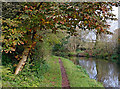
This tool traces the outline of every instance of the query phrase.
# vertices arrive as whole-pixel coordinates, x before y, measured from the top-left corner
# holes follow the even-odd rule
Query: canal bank
[[[120,70],[119,65],[116,64],[116,63],[109,61],[101,59],[90,58],[82,57],[69,57],[68,59],[72,60],[74,63],[74,64],[79,65],[86,70],[88,74],[91,79],[94,79],[98,81],[103,83],[104,87],[120,87]]]
[[[58,57],[62,60],[65,70],[66,70],[66,74],[67,74],[70,85],[70,87],[103,87],[102,83],[98,82],[94,79],[90,79],[88,74],[86,72],[81,66],[77,65],[76,65],[70,60],[62,57]],[[56,58],[58,58],[57,56]]]

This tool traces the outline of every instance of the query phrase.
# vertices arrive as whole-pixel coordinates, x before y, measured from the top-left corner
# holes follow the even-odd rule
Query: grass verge
[[[40,84],[40,86],[47,87],[61,87],[62,80],[60,67],[58,58],[57,58],[54,56],[52,56],[48,61],[47,59],[47,63],[48,63],[50,68],[48,72],[44,74],[44,78]]]
[[[0,70],[2,73],[2,86],[5,87],[61,87],[61,80],[62,82],[60,67],[58,58],[57,60],[56,57],[52,56],[53,57],[50,57],[48,61],[47,59],[45,64],[42,65],[41,69],[37,68],[37,69],[41,71],[39,71],[41,73],[36,73],[38,72],[38,71],[36,72],[36,68],[33,72],[29,72],[29,69],[31,68],[26,69],[25,67],[24,70],[22,72],[17,75],[14,75],[12,71],[10,70],[13,66],[12,65],[10,69],[10,67],[6,67],[4,66],[2,67],[2,71]],[[45,72],[44,72],[46,69],[45,70],[46,66],[45,68],[46,63],[48,65],[47,71]],[[41,75],[38,76],[38,74],[39,74],[42,73]],[[40,66],[39,64],[38,62],[38,66]]]
[[[73,87],[103,87],[103,85],[99,82],[95,81],[97,80],[91,79],[89,77],[87,73],[86,75],[86,71],[85,73],[84,69],[81,68],[81,67],[74,64],[73,63],[73,62],[67,59],[60,57],[61,59],[65,68],[68,78],[69,82],[70,82],[70,86]],[[56,59],[59,58],[59,57],[56,57]]]

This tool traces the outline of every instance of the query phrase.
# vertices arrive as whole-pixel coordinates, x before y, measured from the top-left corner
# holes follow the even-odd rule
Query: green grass
[[[61,84],[62,80],[60,67],[58,58],[57,58],[54,56],[52,56],[48,61],[47,59],[47,63],[48,63],[50,67],[49,71],[44,74],[44,78],[40,84],[41,87],[61,87]]]
[[[42,70],[40,70],[40,73],[42,73],[39,77],[37,73],[36,72],[36,68],[35,71],[29,73],[25,71],[26,72],[22,72],[17,75],[15,75],[9,70],[12,68],[6,67],[2,67],[2,86],[5,87],[61,87],[61,80],[62,82],[60,67],[58,58],[57,60],[56,57],[50,57],[49,60],[46,60],[46,64],[43,64]],[[47,64],[49,66],[46,72],[44,72],[46,67],[43,67]],[[26,70],[25,67],[23,71]]]
[[[68,77],[69,83],[70,81],[70,86],[73,87],[103,87],[103,85],[99,82],[95,81],[97,80],[91,79],[89,77],[87,73],[86,75],[86,73],[79,65],[79,67],[74,64],[73,63],[73,62],[67,59],[60,57],[62,61],[66,71]]]
[[[76,55],[76,53],[74,52],[68,52],[68,55]]]
[[[70,84],[71,87],[103,87],[101,83],[97,82],[95,81],[97,80],[90,79],[88,76],[88,75],[85,70],[81,68],[81,67],[74,64],[73,63],[73,62],[67,59],[61,57],[53,56],[52,56],[46,60],[45,64],[44,63],[41,71],[40,69],[40,73],[43,73],[40,76],[36,75],[38,73],[34,73],[35,71],[27,73],[27,72],[23,70],[27,70],[26,69],[22,70],[25,72],[22,72],[17,75],[12,74],[10,70],[12,68],[7,68],[3,67],[2,73],[3,72],[2,76],[3,82],[2,80],[3,87],[61,87],[62,80],[60,67],[59,62],[59,60],[57,59],[61,58],[61,59],[63,62]],[[45,71],[44,68],[47,68],[45,66],[46,63],[48,66],[47,71]],[[43,72],[43,69],[44,70],[44,74]],[[38,64],[39,66],[39,63]]]
[[[84,53],[84,51],[79,50],[78,49],[77,54],[80,53]]]

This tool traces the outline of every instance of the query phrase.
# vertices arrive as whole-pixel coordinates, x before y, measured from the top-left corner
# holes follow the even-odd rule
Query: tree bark
[[[25,48],[24,52],[23,50],[22,58],[19,62],[16,68],[15,72],[16,76],[19,72],[22,66],[22,64],[23,66],[26,61],[30,50],[30,48]]]

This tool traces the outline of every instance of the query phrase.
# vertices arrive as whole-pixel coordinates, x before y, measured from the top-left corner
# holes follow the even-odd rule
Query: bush
[[[7,54],[3,53],[2,56],[2,65],[6,66],[10,63],[12,62],[12,61]]]
[[[3,70],[2,73],[2,81],[3,81],[2,83],[4,87],[12,87],[10,86],[19,87],[38,87],[36,86],[40,87],[40,84],[41,80],[43,77],[42,75],[48,71],[49,67],[46,62],[45,60],[40,61],[42,60],[40,60],[31,62],[29,59],[26,63],[26,65],[25,65],[23,70],[18,73],[20,74],[16,75],[12,74],[15,72],[12,72],[10,67],[3,67],[2,70]]]
[[[78,64],[77,67],[78,68],[87,75],[89,76],[86,70],[80,66]]]
[[[86,56],[89,57],[89,53],[85,53]]]
[[[13,87],[11,86],[18,87],[38,87],[36,86],[40,87],[40,83],[42,78],[43,78],[43,74],[47,72],[49,68],[49,67],[45,60],[41,57],[40,52],[37,51],[40,51],[35,49],[33,54],[32,55],[32,56],[29,55],[25,65],[22,71],[20,71],[18,75],[14,75],[14,71],[16,67],[16,65],[17,63],[14,64],[8,55],[8,54],[3,55],[2,57],[2,61],[4,65],[2,73],[3,73],[2,76],[2,78],[3,82],[2,82],[4,87]]]

